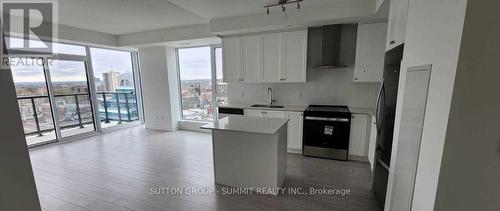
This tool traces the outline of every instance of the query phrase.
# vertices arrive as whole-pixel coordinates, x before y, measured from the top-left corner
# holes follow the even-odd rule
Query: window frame
[[[64,143],[96,135],[123,129],[142,124],[145,122],[143,105],[142,84],[142,80],[140,74],[138,54],[138,51],[133,49],[123,49],[110,46],[104,46],[66,41],[52,40],[53,43],[66,44],[84,47],[86,55],[82,55],[61,53],[52,53],[54,60],[80,61],[85,63],[87,80],[92,108],[94,127],[94,131],[79,134],[66,137],[62,137],[60,129],[55,129],[60,127],[57,120],[59,118],[55,108],[55,99],[51,89],[53,89],[48,64],[43,65],[44,76],[46,83],[54,127],[54,131],[56,135],[56,139],[40,143],[29,145],[28,148],[32,148],[44,145],[56,143]],[[102,128],[99,115],[95,83],[94,73],[91,56],[91,48],[98,48],[102,49],[127,52],[131,54],[132,72],[136,94],[139,120],[134,123],[118,125],[108,128]],[[31,54],[37,51],[15,50],[8,50],[8,54],[14,54],[13,57],[17,54]],[[4,36],[7,37],[12,37],[19,38],[18,36]]]
[[[219,48],[223,49],[221,44],[215,44],[213,45],[201,45],[185,47],[181,47],[175,48],[175,55],[177,67],[177,79],[179,99],[179,107],[180,119],[181,121],[202,122],[212,122],[218,120],[218,114],[217,109],[218,105],[216,105],[217,101],[216,101],[218,93],[217,84],[217,76],[216,61],[215,48]],[[179,50],[185,49],[198,48],[202,48],[205,47],[210,47],[211,77],[212,97],[212,105],[214,110],[213,115],[213,120],[201,120],[185,119],[182,107],[182,87],[180,75],[180,71]]]

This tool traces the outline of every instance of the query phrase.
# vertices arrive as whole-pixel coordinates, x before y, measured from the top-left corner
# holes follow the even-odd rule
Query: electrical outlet
[[[301,99],[302,99],[303,96],[301,92],[298,93],[298,98]]]

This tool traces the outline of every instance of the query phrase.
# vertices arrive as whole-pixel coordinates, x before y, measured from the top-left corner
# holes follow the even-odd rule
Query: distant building
[[[133,87],[133,78],[132,74],[128,73],[122,73],[119,78],[119,86],[122,87]]]
[[[103,73],[103,77],[105,85],[105,90],[111,92],[115,92],[116,90],[120,85],[119,81],[120,73],[115,71],[108,71],[110,72]]]

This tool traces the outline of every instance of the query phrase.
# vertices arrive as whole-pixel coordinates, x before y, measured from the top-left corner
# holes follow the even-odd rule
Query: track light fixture
[[[270,13],[270,7],[281,6],[283,14],[284,13],[286,12],[286,8],[285,5],[290,4],[296,3],[297,5],[297,9],[301,9],[300,1],[301,2],[304,0],[279,0],[275,3],[271,3],[263,7],[266,8],[266,14],[269,15]]]

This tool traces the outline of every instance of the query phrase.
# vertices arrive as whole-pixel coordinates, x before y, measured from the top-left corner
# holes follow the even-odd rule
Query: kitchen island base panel
[[[279,188],[283,184],[286,172],[287,134],[287,129],[286,124],[275,134],[264,134],[234,131],[216,130],[212,130],[212,140],[214,160],[214,165],[215,183],[233,187],[250,188]]]

